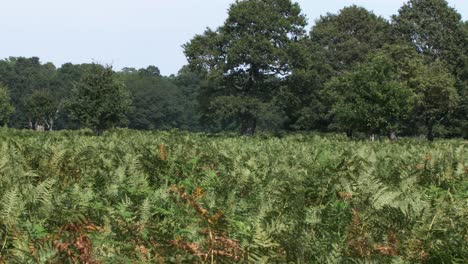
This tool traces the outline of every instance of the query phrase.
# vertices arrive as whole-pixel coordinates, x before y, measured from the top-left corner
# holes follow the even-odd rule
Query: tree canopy
[[[329,89],[333,90],[336,100],[333,109],[335,116],[335,120],[339,128],[346,131],[355,130],[371,134],[376,134],[380,132],[389,134],[399,129],[403,122],[410,114],[411,108],[414,102],[414,92],[401,81],[400,70],[388,54],[384,52],[380,52],[370,57],[368,61],[355,67],[354,70],[342,76],[333,78],[328,84]]]
[[[29,127],[36,130],[40,126],[44,126],[44,129],[49,130],[53,130],[54,125],[59,109],[59,104],[52,95],[48,91],[40,90],[36,90],[30,95],[26,97],[24,103],[26,112],[28,117]]]
[[[7,88],[2,84],[0,82],[0,125],[4,126],[8,124],[10,117],[14,110],[13,106],[11,105],[10,98]]]
[[[130,98],[124,84],[117,79],[111,67],[104,67],[94,63],[83,76],[80,82],[73,91],[72,100],[68,106],[71,111],[72,117],[86,127],[92,128],[99,136],[105,130],[122,123],[125,119],[125,115],[128,111],[130,106]]]
[[[235,2],[228,11],[228,17],[223,25],[214,31],[209,29],[202,35],[197,36],[184,46],[185,51],[190,67],[204,76],[211,82],[204,94],[210,98],[206,100],[208,113],[222,114],[221,118],[233,118],[240,124],[240,133],[246,135],[254,133],[259,119],[259,109],[270,102],[272,93],[277,86],[276,82],[291,72],[290,53],[297,47],[296,43],[304,36],[305,18],[301,13],[299,5],[288,0],[249,0]],[[217,109],[213,111],[213,106],[226,109]]]
[[[116,126],[124,126],[135,129],[178,129],[210,132],[239,131],[241,135],[253,135],[257,130],[276,133],[309,131],[346,133],[361,137],[367,134],[414,136],[425,135],[429,140],[438,137],[468,137],[468,22],[445,0],[409,0],[388,20],[364,8],[355,5],[344,7],[335,13],[325,13],[307,28],[307,20],[298,4],[290,0],[237,0],[229,6],[226,20],[216,28],[208,28],[183,45],[183,50],[188,62],[177,74],[164,77],[156,64],[142,68],[126,67],[118,71],[93,63],[78,64],[66,63],[59,67],[35,57],[11,57],[0,61],[0,81],[9,90],[2,92],[2,122],[16,128],[75,129],[88,126],[98,132]]]

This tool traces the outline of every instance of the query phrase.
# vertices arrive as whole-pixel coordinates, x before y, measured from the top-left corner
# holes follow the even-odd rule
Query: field
[[[467,263],[468,259],[468,145],[466,141],[442,140],[431,143],[423,140],[404,139],[395,143],[387,142],[350,141],[341,136],[289,135],[281,138],[259,135],[251,138],[170,132],[142,132],[127,130],[114,130],[96,138],[90,131],[36,132],[0,129],[0,263],[230,263],[234,262],[265,263]]]

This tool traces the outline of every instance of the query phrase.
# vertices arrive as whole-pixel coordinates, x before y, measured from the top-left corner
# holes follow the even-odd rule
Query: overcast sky
[[[0,59],[12,56],[38,56],[44,62],[52,62],[58,66],[66,62],[78,63],[95,62],[113,65],[118,70],[125,66],[138,68],[156,64],[164,75],[175,74],[186,62],[181,46],[188,41],[196,34],[202,33],[206,27],[215,28],[223,23],[227,15],[226,11],[233,0],[31,0],[1,0],[0,29],[1,42],[0,47]],[[329,12],[335,13],[343,7],[354,4],[365,7],[377,14],[388,18],[397,12],[405,0],[298,0],[309,21],[308,30],[318,17]],[[468,17],[468,0],[449,0],[450,5],[456,8],[465,21]]]

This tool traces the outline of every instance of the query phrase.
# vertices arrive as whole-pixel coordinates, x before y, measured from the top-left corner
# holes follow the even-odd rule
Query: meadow
[[[327,263],[467,263],[468,259],[468,142],[460,140],[437,140],[433,142],[415,139],[402,139],[396,142],[352,141],[341,135],[320,135],[297,134],[280,137],[265,135],[242,137],[188,133],[179,131],[147,132],[128,130],[112,130],[98,137],[88,130],[51,132],[22,131],[2,128],[0,132],[0,263]]]

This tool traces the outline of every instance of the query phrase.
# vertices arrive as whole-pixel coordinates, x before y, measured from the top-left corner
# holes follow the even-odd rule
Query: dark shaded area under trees
[[[363,8],[355,6],[345,7],[336,14],[327,14],[317,19],[308,34],[306,20],[299,5],[289,0],[247,0],[234,2],[229,9],[225,23],[216,29],[208,29],[184,45],[184,51],[189,63],[181,69],[177,75],[162,76],[156,65],[141,69],[125,68],[116,72],[111,67],[94,64],[65,64],[58,68],[51,63],[42,63],[39,58],[12,57],[0,61],[0,124],[23,129],[73,129],[89,127],[99,134],[106,129],[117,126],[138,129],[173,129],[213,132],[236,130],[243,135],[251,135],[258,131],[310,131],[347,133],[351,135],[415,136],[424,135],[431,140],[435,137],[468,137],[468,23],[444,0],[409,0],[389,21]]]

